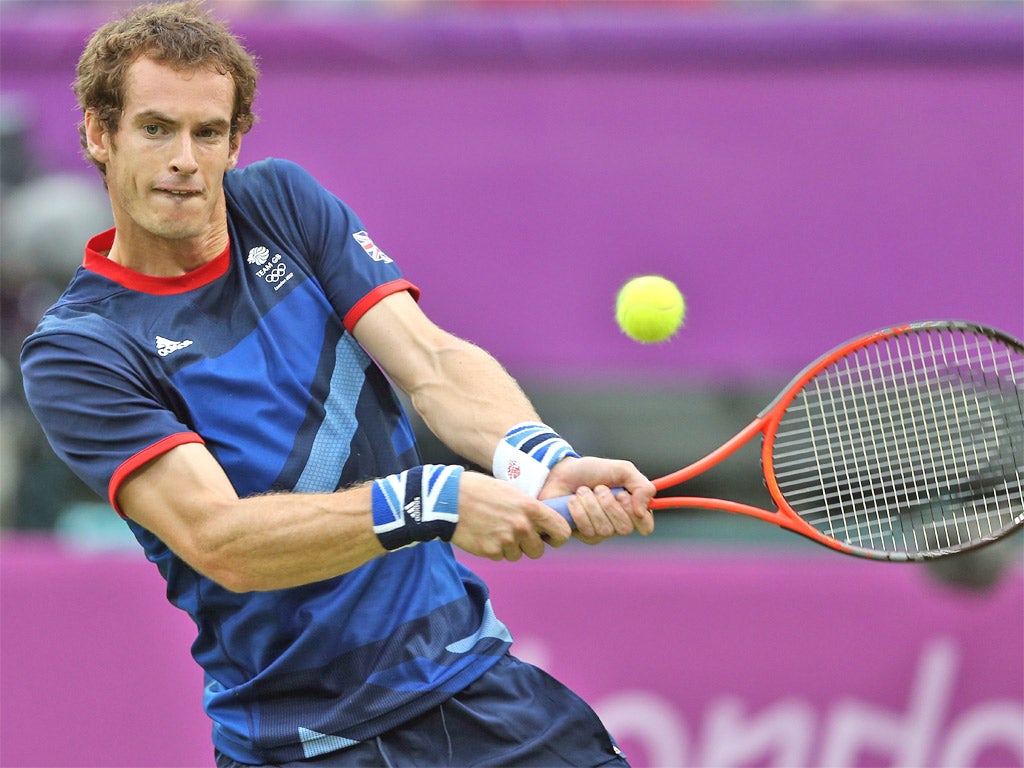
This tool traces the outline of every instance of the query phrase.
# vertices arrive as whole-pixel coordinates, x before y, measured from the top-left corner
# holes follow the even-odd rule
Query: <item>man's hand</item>
[[[575,536],[585,543],[595,544],[613,537],[629,535],[635,530],[643,535],[649,535],[654,529],[654,518],[648,506],[656,491],[654,486],[631,462],[593,457],[565,458],[554,466],[541,492],[541,499],[569,495],[569,509],[577,528]],[[616,487],[625,489],[616,496],[610,489]]]
[[[555,511],[506,482],[479,473],[466,471],[461,477],[459,492],[459,520],[452,540],[453,544],[472,554],[494,560],[518,561],[523,555],[535,559],[543,556],[547,545],[559,547],[571,537],[570,525]]]

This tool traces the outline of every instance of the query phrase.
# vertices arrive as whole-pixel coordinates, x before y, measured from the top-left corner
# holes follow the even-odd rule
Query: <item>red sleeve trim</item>
[[[409,291],[415,300],[419,299],[420,291],[416,286],[404,279],[399,279],[381,285],[372,290],[356,303],[346,315],[343,322],[346,329],[351,332],[365,313],[386,296],[403,291]]]
[[[183,432],[168,436],[135,454],[120,465],[114,472],[108,485],[108,500],[116,512],[123,517],[127,517],[119,506],[116,499],[120,486],[129,475],[146,463],[180,445],[191,443],[206,444],[201,436],[193,432]]]

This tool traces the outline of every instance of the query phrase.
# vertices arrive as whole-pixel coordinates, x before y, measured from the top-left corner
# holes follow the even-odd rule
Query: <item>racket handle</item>
[[[576,527],[568,508],[568,501],[571,497],[567,495],[543,500],[543,503],[547,505],[566,519],[569,523],[571,528],[575,531]],[[613,495],[617,495],[625,489],[621,487],[611,488]]]

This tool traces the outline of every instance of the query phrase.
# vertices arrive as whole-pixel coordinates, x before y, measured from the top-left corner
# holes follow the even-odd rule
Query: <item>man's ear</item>
[[[231,144],[228,161],[228,170],[234,169],[237,164],[239,158],[242,138],[241,134],[237,133],[231,140]]]
[[[110,137],[106,127],[102,125],[95,111],[87,110],[84,115],[85,135],[89,153],[97,162],[105,164],[109,158],[109,145]]]

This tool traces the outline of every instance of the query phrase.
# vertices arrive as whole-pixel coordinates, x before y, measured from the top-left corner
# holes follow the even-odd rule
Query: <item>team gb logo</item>
[[[253,248],[249,251],[247,259],[248,263],[260,266],[266,263],[270,255],[269,249],[264,246],[258,246]]]

